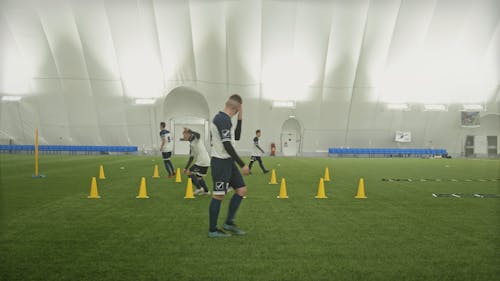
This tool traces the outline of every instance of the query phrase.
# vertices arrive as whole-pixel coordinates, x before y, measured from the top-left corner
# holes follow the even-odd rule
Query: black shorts
[[[170,152],[162,152],[162,156],[164,160],[169,160],[171,158],[172,154],[171,150]]]
[[[257,161],[261,160],[261,157],[259,156],[251,156],[251,161]]]
[[[197,176],[202,177],[207,175],[207,172],[209,167],[199,166],[195,164],[196,165],[192,165],[189,170],[191,173],[196,175]]]
[[[211,160],[211,170],[213,181],[213,195],[225,195],[229,187],[236,189],[246,186],[243,180],[243,178],[239,170],[231,158],[227,159],[223,159],[212,157]]]

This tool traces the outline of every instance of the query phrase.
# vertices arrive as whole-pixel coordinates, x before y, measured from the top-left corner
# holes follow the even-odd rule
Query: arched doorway
[[[282,151],[284,156],[297,156],[300,150],[301,143],[301,139],[302,131],[301,126],[297,119],[293,118],[289,118],[284,122],[282,126],[281,139],[281,143]]]
[[[183,128],[187,127],[201,134],[201,139],[203,139],[208,150],[209,146],[209,128],[208,124],[209,114],[209,109],[208,104],[204,96],[199,92],[192,88],[181,86],[170,91],[167,95],[164,102],[164,110],[163,117],[167,124],[170,124],[170,129],[174,142],[174,155],[185,155],[189,153],[189,143],[185,141],[181,140]]]

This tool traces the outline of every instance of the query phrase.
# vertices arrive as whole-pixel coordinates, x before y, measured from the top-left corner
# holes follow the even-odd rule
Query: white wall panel
[[[7,24],[14,38],[27,66],[27,72],[33,77],[58,77],[58,73],[46,35],[37,12],[33,6],[20,3],[14,7],[9,6],[5,9],[2,9],[6,18]]]
[[[88,73],[89,79],[106,80],[119,80],[120,76],[113,39],[109,27],[108,19],[103,1],[81,1],[73,0],[71,3],[71,10],[74,16],[76,27],[82,46],[83,54]]]
[[[226,36],[226,18],[225,14],[226,6],[225,2],[221,1],[192,1],[190,4],[190,11],[194,56],[197,78],[198,80],[215,83],[225,83],[227,78]]]
[[[167,81],[171,80],[180,82],[187,81],[196,81],[196,73],[192,34],[190,9],[188,1],[164,1],[158,0],[153,2],[157,26],[158,37],[164,75]]]
[[[253,85],[260,83],[261,67],[261,39],[262,25],[261,21],[262,13],[262,5],[259,1],[245,0],[243,1],[231,1],[226,3],[226,27],[228,76],[227,81],[231,84],[247,84]]]
[[[302,152],[326,151],[329,147],[443,147],[454,153],[461,153],[465,135],[500,135],[497,119],[500,106],[500,23],[500,0],[360,0],[292,1],[270,0],[216,1],[187,0],[165,1],[157,0],[89,1],[67,0],[5,0],[0,2],[0,96],[24,95],[19,103],[0,102],[0,137],[8,135],[20,142],[32,142],[34,128],[39,127],[43,142],[53,144],[137,145],[149,149],[158,147],[158,123],[169,116],[164,102],[167,94],[178,86],[196,89],[208,102],[210,119],[222,108],[228,96],[237,92],[244,98],[244,121],[242,139],[237,146],[242,153],[248,152],[256,129],[263,131],[262,145],[267,150],[273,141],[280,147],[281,126],[293,114],[302,126]],[[465,102],[485,105],[481,128],[465,129],[460,126],[460,107]],[[408,144],[394,143],[395,130],[412,131],[412,142]],[[445,112],[423,112],[424,103],[443,103],[449,109]],[[296,109],[272,108],[272,100],[296,100]],[[410,105],[410,111],[387,110],[387,102],[404,102]],[[153,106],[136,106],[134,100],[140,97],[157,99]],[[190,106],[179,104],[176,110],[189,114]]]
[[[108,16],[112,39],[115,47],[120,72],[126,95],[132,97],[157,97],[161,96],[164,86],[164,77],[157,48],[158,43],[156,31],[151,28],[150,21],[154,19],[150,11],[141,5],[142,2],[126,0],[127,1],[112,1],[106,2],[106,11]]]
[[[77,30],[73,14],[69,4],[64,0],[52,0],[45,3],[40,3],[36,8],[43,29],[56,65],[58,77],[74,79],[88,78],[88,74],[78,31]]]

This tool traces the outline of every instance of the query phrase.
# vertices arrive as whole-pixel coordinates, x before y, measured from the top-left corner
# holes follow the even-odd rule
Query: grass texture
[[[209,195],[190,200],[183,199],[187,181],[184,175],[180,184],[167,177],[160,157],[41,155],[40,170],[47,178],[33,179],[34,156],[0,154],[0,280],[299,280],[496,280],[500,274],[500,198],[434,198],[431,193],[481,193],[500,194],[500,181],[478,181],[499,178],[500,160],[430,159],[262,158],[267,168],[276,170],[278,181],[285,177],[289,199],[277,199],[280,185],[269,185],[270,174],[263,175],[258,165],[254,166],[252,175],[245,177],[249,192],[238,211],[236,223],[247,232],[247,236],[222,239],[207,239]],[[87,199],[92,176],[98,176],[100,163],[104,166],[106,179],[97,181],[101,199]],[[333,180],[324,184],[328,199],[315,199],[319,180],[327,166]],[[146,177],[149,199],[136,199],[142,175]],[[386,182],[382,178],[438,178],[444,181],[404,181]],[[360,177],[364,177],[367,199],[355,199]],[[220,226],[226,216],[231,192],[223,202],[219,222]],[[174,157],[174,167],[184,167],[187,157]],[[161,179],[152,179],[154,164],[159,164]],[[211,189],[213,184],[209,175],[207,181]]]

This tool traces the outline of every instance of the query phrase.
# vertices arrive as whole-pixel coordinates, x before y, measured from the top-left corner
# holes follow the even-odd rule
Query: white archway
[[[188,142],[182,141],[182,131],[185,126],[200,133],[202,138],[205,142],[205,146],[209,149],[209,131],[208,122],[210,114],[208,104],[203,94],[192,88],[181,86],[170,91],[165,98],[163,110],[163,117],[167,124],[170,124],[170,129],[174,142],[174,154],[179,155],[185,155],[189,153],[189,146]]]
[[[301,146],[302,134],[302,128],[299,122],[296,118],[289,118],[283,123],[281,133],[281,144],[282,152],[284,156],[297,156],[300,151]]]

